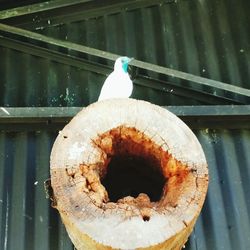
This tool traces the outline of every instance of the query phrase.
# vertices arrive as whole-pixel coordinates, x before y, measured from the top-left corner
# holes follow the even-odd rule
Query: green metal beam
[[[136,60],[131,61],[131,65],[158,73],[185,80],[204,86],[206,86],[226,91],[236,94],[239,94],[243,96],[250,97],[250,89],[248,89],[240,87],[233,85],[229,85],[229,84],[214,80],[202,77],[176,70],[156,65],[149,63]]]
[[[173,95],[182,97],[186,98],[190,98],[199,101],[204,104],[216,105],[237,104],[242,104],[244,103],[237,100],[228,98],[227,98],[223,96],[218,96],[211,93],[199,90],[191,89],[190,87],[184,86],[180,86],[176,83],[169,81],[163,81],[150,77],[146,77],[142,75],[138,75],[133,81],[134,84],[136,84],[161,91],[162,92],[167,92],[172,94]]]
[[[119,57],[119,56],[112,53],[92,48],[82,45],[63,40],[57,39],[50,37],[37,33],[22,29],[14,27],[9,25],[3,24],[0,23],[0,37],[4,37],[8,34],[15,36],[19,36],[22,40],[22,38],[26,38],[30,39],[30,42],[43,42],[49,45],[55,46],[78,52],[79,52],[90,55],[107,59],[112,60],[114,61],[115,59]]]
[[[67,41],[57,39],[49,37],[33,32],[18,28],[3,24],[0,24],[0,38],[3,37],[18,37],[18,40],[22,41],[23,38],[26,41],[28,38],[30,43],[43,43],[47,45],[55,46],[61,48],[67,49],[68,52],[72,51],[82,53],[100,58],[114,61],[119,55],[77,44]],[[250,90],[233,85],[231,85],[210,79],[205,78],[191,74],[168,68],[145,62],[137,60],[133,60],[130,64],[134,66],[146,70],[162,74],[163,75],[190,81],[198,86],[208,86],[220,90],[225,91],[243,96],[249,98],[250,96]]]
[[[71,6],[77,4],[84,3],[92,1],[93,0],[56,0],[52,1],[48,1],[40,3],[32,4],[24,6],[0,11],[0,20],[2,20],[15,17],[37,13],[45,11],[52,10],[64,7]]]
[[[22,120],[30,118],[36,119],[59,118],[65,119],[67,118],[71,118],[75,115],[81,110],[86,107],[0,107],[0,122],[13,121],[13,119]],[[162,107],[172,112],[176,115],[182,117],[194,116],[202,118],[202,117],[215,116],[225,117],[228,116],[235,117],[246,116],[250,116],[250,105],[216,105],[206,106],[200,105],[202,106],[164,106]]]
[[[122,11],[129,11],[134,10],[139,8],[143,8],[155,5],[164,4],[174,2],[174,0],[154,0],[156,1],[148,0],[128,0],[124,1],[110,0],[98,0],[92,1],[82,0],[78,1],[76,0],[72,1],[66,0],[57,0],[53,1],[49,1],[41,4],[35,4],[7,10],[0,12],[0,20],[5,23],[25,28],[34,29],[40,27],[45,27],[49,24],[47,22],[54,25],[67,22],[71,22],[79,20],[82,20],[82,18],[94,18],[105,15],[110,14],[120,13]]]
[[[93,63],[87,60],[74,56],[62,53],[55,50],[53,50],[45,48],[28,43],[23,42],[8,38],[2,37],[0,35],[0,46],[16,50],[32,55],[44,58],[46,58],[53,61],[72,66],[81,69],[93,72],[104,75],[108,75],[112,70],[112,69],[106,66],[97,64],[98,63]]]
[[[245,128],[250,128],[250,105],[216,105],[214,106],[173,106],[163,107],[176,115],[194,129],[199,128],[228,128],[232,129]],[[84,108],[80,107],[34,107],[18,108],[0,107],[0,129],[6,130],[13,129],[13,125],[18,129],[22,129],[28,126],[30,126],[32,130],[34,125],[37,128],[43,124],[45,129],[58,127],[60,129],[67,123],[81,110]]]

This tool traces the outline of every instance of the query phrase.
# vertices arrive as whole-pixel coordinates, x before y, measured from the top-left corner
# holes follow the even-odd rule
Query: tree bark
[[[208,170],[206,160],[202,149],[197,139],[190,129],[177,117],[165,109],[147,102],[131,99],[112,99],[95,103],[82,110],[71,121],[59,134],[54,144],[51,155],[51,183],[54,194],[54,205],[58,210],[68,233],[76,249],[181,249],[189,237],[204,202],[208,185]]]

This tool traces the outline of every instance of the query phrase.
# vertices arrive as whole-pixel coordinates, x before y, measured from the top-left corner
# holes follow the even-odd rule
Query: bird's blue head
[[[129,62],[134,58],[125,57],[124,55],[124,57],[120,57],[117,59],[116,60],[114,68],[116,71],[116,69],[120,70],[122,68],[125,73],[129,72],[128,71],[128,66]]]

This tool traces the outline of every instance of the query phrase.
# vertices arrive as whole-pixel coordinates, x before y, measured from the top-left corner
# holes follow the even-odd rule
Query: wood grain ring
[[[54,193],[55,206],[58,210],[74,245],[78,249],[181,249],[191,232],[204,202],[208,186],[208,169],[204,154],[199,142],[191,130],[177,117],[165,109],[147,102],[133,99],[111,99],[92,104],[78,113],[59,134],[54,144],[51,155],[51,183]],[[148,193],[142,192],[133,197],[131,194],[122,196],[116,199],[110,199],[111,190],[107,191],[105,184],[105,177],[108,176],[110,163],[115,158],[126,159],[144,159],[144,163],[133,172],[138,170],[145,174],[146,178],[157,176],[164,180],[159,198],[154,200]],[[115,173],[126,172],[126,164],[130,164],[128,160],[124,166],[121,159],[118,165],[122,167]],[[123,180],[116,181],[116,173],[111,177],[111,187],[113,182],[117,185]],[[139,187],[141,183],[138,179],[138,184],[135,188]],[[151,170],[147,170],[148,166],[153,166]],[[151,185],[153,190],[155,185]]]

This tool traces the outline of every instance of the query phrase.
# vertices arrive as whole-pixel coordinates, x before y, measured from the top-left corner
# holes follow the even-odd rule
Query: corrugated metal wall
[[[2,131],[0,134],[0,147],[1,151],[0,156],[0,241],[0,249],[18,249],[22,250],[43,249],[72,249],[70,241],[56,211],[50,207],[50,203],[45,197],[44,182],[49,176],[49,160],[51,147],[55,137],[55,133],[43,131],[17,132],[10,132],[6,133]]]
[[[62,24],[57,20],[53,26],[53,17],[50,25],[37,27],[37,31],[52,37],[69,40],[77,43],[122,55],[132,56],[140,60],[145,61],[202,76],[245,87],[250,87],[250,80],[249,43],[250,37],[249,28],[250,18],[248,13],[250,5],[248,1],[240,0],[236,2],[231,0],[215,0],[211,1],[203,0],[183,0],[181,1],[173,1],[169,3],[164,3],[145,8],[141,8],[130,11],[124,10],[120,12],[99,16],[92,18],[84,19],[84,15],[78,20],[73,22],[65,18]]]
[[[17,0],[19,1],[13,0],[0,0],[0,11],[3,10],[17,7],[24,6],[28,4],[32,4],[36,3],[43,2],[42,0]]]
[[[0,95],[0,106],[17,106],[21,107],[26,106],[84,106],[97,100],[99,91],[103,83],[105,76],[82,70],[76,68],[71,66],[62,64],[48,59],[35,56],[7,48],[0,48],[0,53],[5,59],[0,61],[1,88]]]
[[[250,246],[250,219],[249,215],[250,203],[249,195],[250,189],[249,183],[250,173],[250,158],[249,154],[250,144],[250,130],[244,130],[238,131],[236,130],[232,131],[223,129],[225,130],[200,131],[196,133],[204,150],[208,161],[210,178],[209,189],[205,205],[200,218],[196,226],[195,235],[197,235],[196,249],[248,249]]]
[[[139,6],[130,10],[123,9],[112,13],[106,7],[107,14],[96,7],[97,11],[80,9],[75,13],[60,13],[61,17],[53,17],[53,13],[46,16],[37,14],[28,22],[21,19],[17,25],[46,35],[122,55],[132,56],[140,60],[206,77],[250,89],[250,32],[249,27],[250,19],[248,12],[250,6],[248,0],[240,0],[236,2],[232,0],[209,1],[205,0],[182,0],[164,2],[143,8]],[[48,59],[22,52],[9,48],[2,46],[0,50],[1,59],[0,66],[0,96],[0,106],[81,106],[91,103],[96,100],[103,82],[106,76],[98,74]],[[133,93],[134,98],[144,99],[160,105],[186,105],[208,103],[206,100],[200,101],[187,97],[180,96],[174,92],[158,91],[149,87],[145,87],[135,84],[135,89]],[[190,82],[164,77],[157,74],[152,75],[158,79],[177,83],[180,87],[193,86]],[[200,87],[201,90],[216,94],[216,90],[212,90],[207,87]],[[229,94],[230,98],[235,95]],[[153,74],[146,72],[149,76]]]
[[[42,131],[16,132],[7,132],[1,131],[0,136],[0,230],[0,249],[18,249],[22,250],[40,249],[65,250],[72,249],[71,243],[56,211],[50,207],[49,201],[45,199],[43,184],[44,180],[49,177],[49,157],[52,144],[57,133]],[[204,150],[209,164],[210,178],[209,191],[201,214],[189,241],[186,245],[186,249],[198,250],[224,249],[231,250],[237,249],[245,250],[250,248],[250,188],[249,184],[250,174],[250,130],[206,129],[202,130],[194,130]]]

